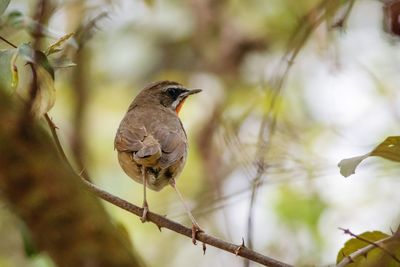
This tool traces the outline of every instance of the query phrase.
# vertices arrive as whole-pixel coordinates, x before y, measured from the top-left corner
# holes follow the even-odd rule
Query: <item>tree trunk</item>
[[[20,103],[13,101],[0,90],[0,191],[12,209],[25,223],[30,231],[35,246],[38,250],[47,252],[59,267],[70,267],[74,266],[85,267],[129,267],[144,266],[139,257],[135,255],[128,239],[115,228],[100,202],[95,196],[85,189],[79,178],[66,165],[60,158],[49,135],[35,122],[26,122],[21,123],[20,116],[23,109],[19,107]]]

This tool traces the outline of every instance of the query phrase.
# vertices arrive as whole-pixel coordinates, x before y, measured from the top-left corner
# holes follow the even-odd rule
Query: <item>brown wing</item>
[[[136,152],[143,148],[143,142],[146,136],[147,136],[147,132],[145,128],[143,127],[138,128],[126,127],[122,125],[121,125],[117,132],[114,143],[115,150],[116,149],[121,152]]]
[[[155,137],[161,145],[162,154],[160,159],[159,164],[161,168],[166,168],[172,165],[178,161],[183,157],[186,157],[186,153],[187,147],[186,139],[182,138],[178,133],[164,128],[161,128],[156,131],[154,135]]]

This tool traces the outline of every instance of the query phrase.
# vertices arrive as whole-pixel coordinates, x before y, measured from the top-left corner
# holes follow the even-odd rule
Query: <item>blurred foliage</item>
[[[129,1],[125,0],[49,1],[41,22],[36,17],[36,1],[0,0],[0,36],[13,43],[16,48],[0,40],[0,88],[10,88],[12,83],[17,94],[28,100],[31,79],[29,63],[34,63],[41,83],[34,110],[38,117],[49,111],[59,131],[62,143],[76,170],[90,172],[95,182],[135,203],[141,203],[141,188],[129,180],[119,168],[112,142],[118,124],[130,102],[143,86],[152,81],[164,79],[176,80],[190,87],[204,89],[197,99],[189,100],[180,115],[189,136],[190,151],[187,165],[178,183],[207,230],[230,240],[239,240],[245,236],[249,197],[258,170],[262,169],[256,204],[263,205],[259,212],[268,214],[268,221],[255,223],[255,248],[276,246],[272,251],[260,251],[272,257],[279,257],[295,264],[318,264],[317,260],[331,263],[343,241],[337,226],[348,224],[358,227],[386,227],[395,220],[393,212],[380,216],[380,224],[366,224],[358,211],[374,215],[384,209],[369,210],[371,193],[353,179],[354,186],[339,181],[335,165],[346,149],[357,150],[358,145],[374,143],[391,132],[398,131],[398,90],[389,86],[397,83],[399,60],[394,48],[375,45],[388,43],[382,33],[381,25],[375,19],[372,26],[368,12],[373,12],[371,19],[381,16],[381,4],[372,1],[292,0],[251,0]],[[124,238],[132,240],[149,265],[187,266],[197,260],[201,266],[215,266],[219,261],[234,266],[243,264],[236,259],[227,259],[214,251],[202,258],[195,248],[187,248],[185,241],[169,233],[160,234],[151,226],[142,224],[121,210],[107,206]],[[182,211],[171,191],[149,192],[150,209],[178,220]],[[396,33],[396,3],[384,4],[384,21],[387,33]],[[374,150],[374,155],[390,159],[398,157],[397,144],[386,141]],[[358,164],[369,154],[341,162],[341,172],[346,176],[352,174]],[[360,82],[366,79],[352,70],[368,67],[367,80],[373,72],[373,87],[385,93],[376,94]],[[379,196],[389,195],[398,184],[393,180],[387,179],[369,187],[382,190]],[[15,257],[0,253],[0,266],[21,265],[21,253]],[[376,169],[391,170],[382,163],[372,162],[360,176],[377,177]],[[38,255],[46,260],[23,260],[23,266],[52,266],[46,255]],[[348,254],[360,247],[353,238],[343,248]],[[15,235],[11,238],[22,250],[24,237]],[[371,99],[367,108],[357,111],[363,100],[361,96]],[[11,224],[3,225],[4,218],[0,216],[0,230],[15,229]],[[301,237],[305,231],[307,238],[293,241],[293,233]],[[346,81],[354,78],[350,86],[332,81]],[[364,33],[375,40],[357,39]],[[354,110],[356,120],[346,121]],[[267,121],[264,132],[260,130],[263,120]],[[376,77],[383,77],[384,83],[376,83]],[[364,198],[357,199],[357,192],[363,192]],[[392,112],[381,114],[389,105]],[[360,95],[351,93],[362,87]],[[376,110],[380,100],[384,106]],[[391,66],[395,71],[384,72]],[[345,193],[349,186],[354,191]],[[342,89],[345,93],[336,99]],[[376,132],[364,128],[368,125]]]
[[[302,194],[293,188],[287,187],[282,187],[279,191],[279,195],[275,205],[276,207],[277,215],[281,218],[282,222],[286,224],[294,230],[300,227],[304,226],[308,228],[313,234],[316,242],[320,241],[320,237],[317,228],[320,217],[324,211],[327,207],[326,203],[316,193],[312,193],[308,195]]]

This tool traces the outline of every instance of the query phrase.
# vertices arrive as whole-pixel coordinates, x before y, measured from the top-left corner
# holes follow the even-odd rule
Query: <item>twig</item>
[[[344,257],[336,266],[337,267],[345,267],[346,265],[351,263],[355,261],[356,258],[360,256],[365,255],[370,251],[375,248],[376,248],[375,244],[381,245],[382,244],[392,240],[396,237],[392,236],[376,241],[374,245],[371,244],[364,247],[354,252],[349,255]]]
[[[346,258],[348,262],[348,263],[353,261],[355,257],[360,256],[358,255],[363,255],[374,248],[378,248],[380,249],[391,257],[397,262],[400,263],[400,259],[398,259],[396,255],[383,246],[382,245],[383,243],[393,239],[396,237],[395,235],[385,238],[375,242],[367,239],[359,235],[352,233],[349,229],[339,228],[341,230],[346,234],[347,234],[357,239],[369,244],[369,245],[345,257],[339,264],[343,264],[342,263]],[[345,266],[345,264],[343,265],[336,265],[339,266]],[[355,255],[352,254],[357,254]]]
[[[243,244],[239,245],[236,245],[222,240],[202,232],[200,232],[196,235],[196,239],[209,245],[226,251],[231,253],[261,264],[265,266],[276,267],[292,267],[292,266],[256,252],[247,248]],[[138,216],[138,217],[142,216],[143,209],[103,190],[81,177],[82,182],[94,193],[99,197],[106,201],[127,211]],[[159,228],[165,228],[185,236],[192,238],[192,229],[175,222],[155,213],[149,211],[147,214],[147,219]]]
[[[6,43],[14,48],[17,48],[17,46],[7,40],[1,36],[0,35],[0,39]]]
[[[348,4],[347,8],[344,14],[337,22],[332,25],[333,28],[343,28],[345,25],[347,21],[354,6],[355,2],[355,0],[350,0]]]
[[[221,249],[250,260],[261,264],[265,266],[276,267],[293,267],[293,266],[279,261],[256,252],[248,248],[244,247],[243,243],[240,245],[236,245],[222,240],[207,234],[200,232],[196,236],[197,240],[207,244]],[[143,215],[143,209],[103,190],[90,182],[84,177],[80,175],[77,175],[88,188],[99,197],[108,202],[140,217]],[[147,214],[148,221],[153,222],[159,229],[166,228],[177,233],[184,235],[192,239],[192,229],[170,220],[162,216],[149,211]],[[59,150],[63,158],[69,166],[71,166],[65,154],[57,134],[55,130],[55,126],[46,113],[45,118],[50,128],[58,150]]]
[[[256,201],[256,195],[258,187],[262,184],[262,176],[265,171],[265,156],[270,146],[272,136],[273,136],[276,130],[277,120],[277,115],[274,110],[276,106],[277,99],[281,93],[284,84],[289,74],[289,72],[301,50],[312,33],[324,20],[326,16],[326,11],[323,9],[333,0],[321,0],[317,6],[304,16],[303,21],[312,20],[309,24],[300,23],[293,33],[289,46],[281,62],[285,64],[283,68],[282,74],[278,75],[276,80],[272,80],[271,84],[274,90],[268,109],[272,114],[267,113],[263,116],[259,131],[258,140],[258,150],[256,155],[258,159],[257,173],[253,181],[251,197],[249,208],[247,228],[247,242],[249,247],[252,248],[252,219],[254,211],[254,205]],[[352,7],[354,3],[350,3],[345,19],[349,16]],[[268,125],[268,141],[264,140],[265,130]],[[312,16],[317,10],[320,14],[316,17]],[[249,267],[249,263],[247,260],[244,265],[245,267]],[[268,124],[268,117],[270,114],[270,120]]]
[[[53,138],[57,149],[60,154],[62,158],[65,162],[71,169],[72,170],[74,170],[67,157],[63,149],[60,141],[57,134],[56,130],[58,129],[47,113],[45,113],[44,116],[47,123],[49,127]]]

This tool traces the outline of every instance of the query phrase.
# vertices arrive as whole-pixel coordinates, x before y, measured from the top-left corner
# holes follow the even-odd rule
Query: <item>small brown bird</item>
[[[167,81],[159,81],[151,84],[144,88],[136,97],[130,105],[126,114],[121,122],[116,135],[114,144],[115,148],[118,152],[118,159],[121,166],[125,173],[135,181],[143,184],[144,192],[142,223],[146,221],[146,217],[148,210],[148,206],[146,198],[146,187],[156,191],[160,190],[169,184],[174,188],[183,204],[193,224],[192,238],[194,243],[196,234],[201,229],[195,220],[176,186],[175,181],[183,169],[186,161],[188,145],[186,133],[178,116],[180,110],[184,102],[189,95],[195,94],[201,92],[200,88],[192,90],[187,89],[177,82]]]

